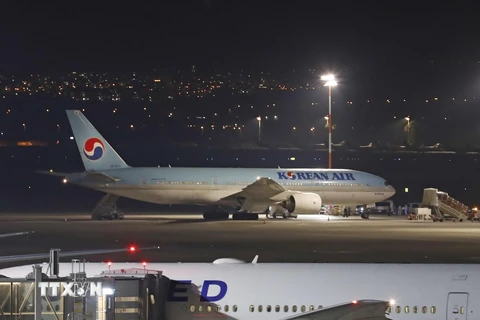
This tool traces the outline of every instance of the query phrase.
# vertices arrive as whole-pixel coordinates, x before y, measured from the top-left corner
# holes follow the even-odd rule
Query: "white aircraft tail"
[[[80,110],[66,110],[67,114],[84,166],[87,171],[94,171],[114,169],[125,168],[129,167],[110,145],[82,113]]]

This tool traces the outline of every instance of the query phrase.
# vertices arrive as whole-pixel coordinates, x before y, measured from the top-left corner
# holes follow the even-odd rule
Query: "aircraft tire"
[[[204,219],[207,220],[228,220],[229,218],[229,213],[227,212],[205,212],[203,215]]]
[[[232,219],[235,220],[258,220],[259,218],[258,214],[248,213],[241,213],[237,212],[232,215]]]

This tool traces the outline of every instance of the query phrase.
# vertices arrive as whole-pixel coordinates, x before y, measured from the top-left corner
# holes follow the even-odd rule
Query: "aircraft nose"
[[[390,197],[391,196],[392,196],[396,193],[396,189],[391,185],[388,185],[387,188],[387,192],[391,193]]]

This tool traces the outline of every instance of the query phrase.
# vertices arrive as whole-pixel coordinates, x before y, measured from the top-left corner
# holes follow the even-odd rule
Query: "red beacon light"
[[[352,303],[353,304],[358,304],[358,301],[357,300],[353,300]]]
[[[130,246],[129,249],[130,252],[135,252],[136,251],[136,247],[134,246]]]
[[[107,263],[109,267],[113,264],[111,263],[113,262],[109,261]]]
[[[146,269],[146,266],[147,264],[144,260],[142,263],[144,269]]]

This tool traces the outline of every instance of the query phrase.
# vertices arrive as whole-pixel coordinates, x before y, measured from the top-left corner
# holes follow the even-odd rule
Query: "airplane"
[[[217,168],[130,167],[125,162],[79,110],[66,110],[85,169],[82,173],[63,173],[44,171],[40,173],[63,177],[65,183],[70,183],[107,193],[92,214],[92,219],[102,219],[105,215],[96,210],[102,207],[114,207],[118,196],[158,204],[183,204],[213,206],[213,211],[204,213],[204,220],[221,220],[229,218],[229,213],[220,211],[220,207],[234,207],[238,211],[231,216],[235,220],[257,220],[259,212],[274,217],[279,213],[284,217],[297,217],[297,214],[318,214],[323,204],[352,205],[375,203],[392,197],[396,190],[382,178],[365,172],[343,169],[303,169]],[[115,209],[106,214],[111,219],[120,219],[124,216],[115,216]]]
[[[423,144],[419,146],[419,149],[422,150],[443,150],[443,145],[442,147],[441,143],[437,143],[435,144],[430,146],[426,145]]]
[[[373,142],[371,142],[367,145],[360,145],[359,148],[373,148],[374,146],[373,147]]]
[[[475,303],[480,299],[478,265],[427,264],[313,263],[258,263],[258,256],[250,263],[235,259],[225,258],[209,263],[149,263],[147,269],[145,263],[85,263],[85,272],[89,278],[123,276],[144,277],[146,273],[161,273],[168,282],[168,291],[165,295],[166,313],[165,319],[219,319],[260,319],[264,320],[297,319],[367,319],[371,320],[390,319],[450,319],[467,320],[480,319],[480,306]],[[32,270],[31,265],[0,269],[0,274],[10,278],[22,278]],[[70,263],[60,263],[60,277],[68,277],[71,267]]]
[[[0,234],[0,238],[15,237],[13,236],[27,235],[32,234],[35,232],[33,231],[26,231],[24,232],[18,232],[12,233]]]

